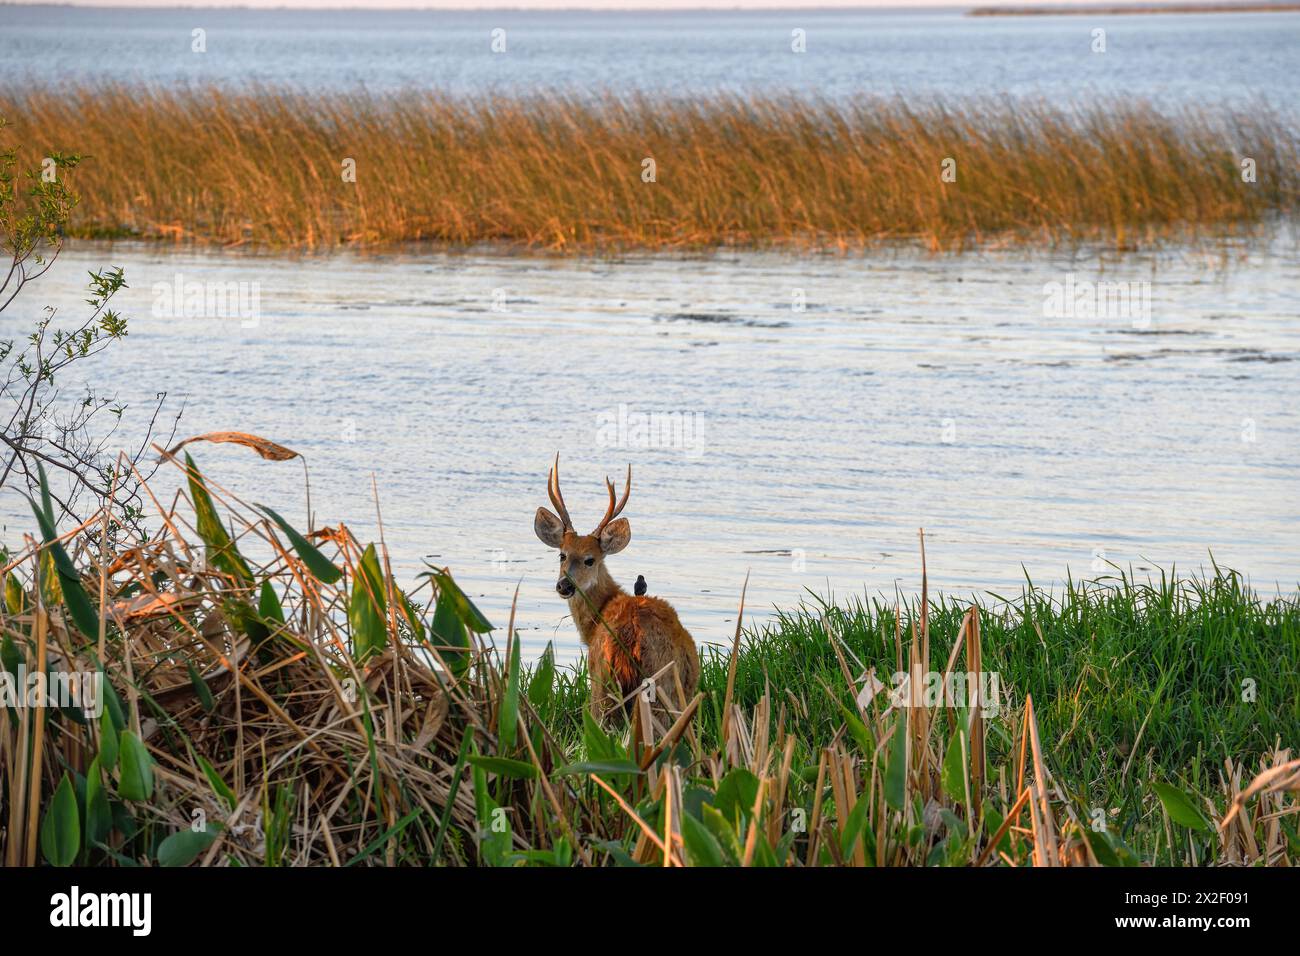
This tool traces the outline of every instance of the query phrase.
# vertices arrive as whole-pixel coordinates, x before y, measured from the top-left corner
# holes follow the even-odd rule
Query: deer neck
[[[568,600],[572,616],[584,643],[589,643],[596,632],[601,626],[600,615],[606,604],[617,595],[624,593],[602,565],[595,584],[583,594],[578,592]]]

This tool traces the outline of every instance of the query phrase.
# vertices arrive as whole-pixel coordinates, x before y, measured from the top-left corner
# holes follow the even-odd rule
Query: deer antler
[[[592,537],[598,537],[609,522],[622,512],[628,500],[630,494],[631,476],[631,466],[629,462],[625,487],[622,498],[616,502],[614,484],[606,477],[606,483],[609,495],[609,504],[604,517],[592,533]]]
[[[548,493],[551,501],[557,510],[566,531],[573,531],[574,527],[562,497],[559,485],[558,460],[559,456],[557,451],[554,465],[548,477]]]

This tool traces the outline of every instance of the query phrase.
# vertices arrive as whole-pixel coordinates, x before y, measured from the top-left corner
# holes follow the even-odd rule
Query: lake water
[[[1044,586],[1115,562],[1138,569],[1219,563],[1243,570],[1264,590],[1295,590],[1300,476],[1300,261],[1290,238],[1237,257],[1190,251],[1079,258],[1020,251],[940,257],[898,252],[846,258],[766,254],[568,259],[406,251],[396,255],[289,258],[129,245],[77,245],[0,320],[0,336],[16,336],[46,303],[79,315],[87,269],[123,265],[129,284],[118,305],[131,319],[129,338],[103,354],[96,373],[138,408],[159,388],[186,405],[180,435],[227,429],[253,431],[303,452],[310,465],[317,524],[346,520],[362,540],[377,536],[370,482],[376,476],[389,548],[401,580],[412,581],[424,558],[449,567],[502,628],[514,587],[521,582],[519,619],[531,655],[553,639],[565,659],[579,647],[554,586],[557,559],[531,532],[552,455],[560,451],[567,504],[584,532],[604,512],[603,478],[633,464],[632,543],[610,566],[625,585],[644,573],[653,592],[672,600],[699,641],[727,641],[746,572],[754,618],[816,594],[892,593],[919,586],[918,527],[925,527],[932,589],[1016,593],[1026,572]],[[266,463],[241,447],[198,445],[194,455],[216,482],[306,524],[300,463]],[[256,310],[186,318],[171,289],[240,283]],[[31,527],[25,505],[9,494],[7,542]],[[1131,296],[1088,299],[1086,282],[1119,283]]]
[[[927,528],[931,586],[950,593],[1017,592],[1026,572],[1042,585],[1121,566],[1197,568],[1214,556],[1267,590],[1296,588],[1300,459],[1300,270],[1292,237],[1230,250],[1071,256],[1020,250],[942,257],[886,251],[850,258],[728,252],[700,257],[549,258],[409,249],[387,255],[292,258],[132,245],[80,244],[0,318],[0,337],[22,336],[45,304],[79,315],[86,270],[120,264],[130,283],[117,304],[132,319],[130,337],[96,361],[96,375],[134,405],[126,433],[157,389],[186,407],[179,434],[249,430],[298,449],[310,462],[317,524],[346,521],[363,540],[377,536],[370,482],[376,478],[393,565],[408,583],[427,560],[449,566],[500,627],[517,583],[528,654],[554,639],[564,660],[577,654],[577,638],[553,587],[557,560],[531,533],[552,456],[561,451],[567,501],[578,525],[592,526],[604,509],[603,478],[633,463],[632,545],[610,565],[627,586],[641,573],[702,642],[728,641],[746,572],[753,619],[815,594],[891,594],[919,586],[918,527]],[[0,86],[96,83],[286,85],[317,91],[421,87],[481,95],[554,89],[694,95],[718,90],[845,95],[1042,97],[1057,104],[1107,96],[1150,99],[1169,108],[1300,103],[1300,14],[969,19],[954,11],[867,11],[599,13],[120,10],[0,7]],[[213,480],[306,524],[302,469],[229,446],[197,446],[195,455]],[[10,491],[0,500],[7,543],[31,527],[25,504]],[[230,285],[235,300],[186,317],[185,290],[194,283],[202,296]],[[806,30],[807,53],[790,52],[791,30]],[[506,29],[507,52],[490,52],[494,28]],[[190,52],[193,29],[205,29],[206,53]],[[1095,28],[1106,29],[1106,53],[1090,51]]]
[[[1052,102],[1111,96],[1176,106],[1222,104],[1241,108],[1262,97],[1280,108],[1300,102],[1300,14],[1165,15],[969,18],[959,10],[882,11],[870,10],[600,12],[582,11],[337,11],[134,9],[0,6],[0,86],[113,82],[154,84],[287,85],[313,90],[436,88],[455,93],[633,90],[689,95],[720,89],[745,92],[796,92],[834,98],[866,93],[947,98],[975,95],[1040,97]],[[792,30],[804,30],[806,53],[792,53]],[[491,32],[505,30],[505,53],[492,53]],[[1107,31],[1105,53],[1092,52],[1095,29]],[[203,29],[206,52],[192,53],[192,33]]]

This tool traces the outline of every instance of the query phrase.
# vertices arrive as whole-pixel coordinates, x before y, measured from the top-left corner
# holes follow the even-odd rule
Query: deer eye
[[[559,560],[562,562],[566,560],[566,556],[564,553],[560,553],[559,556]]]
[[[585,566],[591,567],[594,563],[594,557],[587,557],[584,562]]]

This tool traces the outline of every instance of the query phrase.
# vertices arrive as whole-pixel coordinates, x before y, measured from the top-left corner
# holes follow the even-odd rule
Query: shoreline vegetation
[[[1193,3],[1174,3],[1135,4],[1128,6],[1118,6],[1104,3],[1063,6],[1040,5],[1020,7],[1002,6],[979,7],[968,11],[967,16],[985,17],[998,16],[1124,15],[1241,13],[1277,13],[1300,12],[1300,3]]]
[[[169,92],[115,88],[0,92],[0,108],[34,162],[72,144],[88,158],[73,174],[82,197],[67,230],[71,236],[310,249],[429,242],[454,247],[498,244],[565,253],[611,249],[684,250],[726,246],[850,250],[901,240],[939,251],[998,244],[1103,242],[1124,249],[1169,238],[1248,231],[1295,216],[1300,201],[1300,130],[1263,105],[1227,112],[1184,110],[1168,113],[1138,102],[1063,106],[1005,101],[951,105],[866,98],[848,103],[719,95],[690,101],[551,95],[511,99],[456,99],[426,93],[311,95],[280,90]]]
[[[551,653],[525,667],[513,621],[489,623],[442,567],[407,592],[392,576],[383,542],[360,542],[341,524],[300,531],[271,508],[247,503],[203,474],[190,455],[162,454],[184,473],[182,494],[155,504],[153,533],[132,536],[103,515],[60,529],[44,481],[31,509],[40,534],[4,560],[0,683],[33,672],[103,674],[102,711],[86,719],[77,708],[0,707],[0,859],[7,865],[693,865],[817,866],[1295,865],[1299,860],[1300,744],[1300,602],[1257,596],[1230,570],[1142,584],[1123,574],[1049,594],[1027,583],[1021,594],[980,604],[928,596],[900,606],[870,600],[805,606],[756,631],[737,630],[734,648],[706,648],[699,695],[671,704],[678,716],[666,727],[635,697],[629,722],[601,728],[588,716],[586,674],[556,666]],[[924,695],[929,675],[997,674],[993,697]],[[259,438],[220,433],[206,440],[237,441],[276,461],[296,454]],[[894,674],[917,676],[900,697]]]

